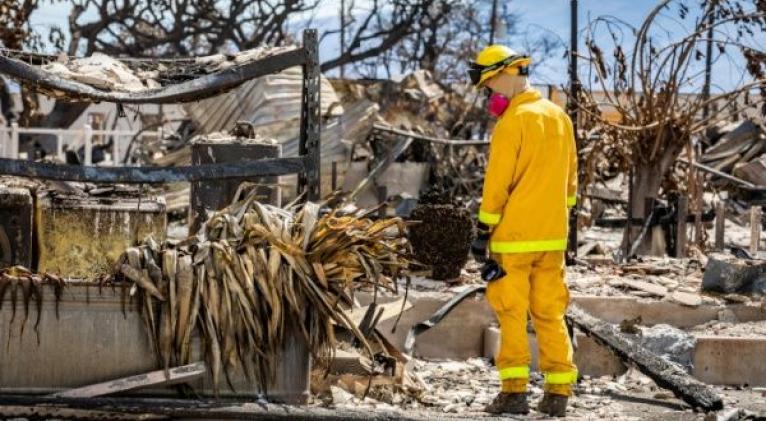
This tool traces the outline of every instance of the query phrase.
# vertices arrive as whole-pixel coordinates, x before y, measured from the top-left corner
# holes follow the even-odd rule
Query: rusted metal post
[[[720,201],[716,203],[715,213],[716,211],[715,220],[715,240],[714,249],[717,251],[723,251],[724,247],[725,235],[725,205],[726,205],[724,201]]]
[[[761,232],[761,221],[762,211],[760,206],[752,206],[750,210],[751,237],[750,240],[750,253],[754,255],[758,252]]]
[[[578,108],[576,102],[579,86],[577,66],[578,36],[578,0],[571,0],[570,19],[571,17],[570,36],[570,67],[569,71],[570,75],[570,96],[568,102],[569,113],[573,124],[573,132],[575,139],[575,143],[579,145],[578,138]],[[577,255],[578,244],[577,231],[577,209],[579,205],[577,204],[569,210],[569,226],[567,254],[571,261]],[[630,223],[627,228],[630,229]]]
[[[679,196],[677,203],[677,212],[676,235],[676,250],[675,257],[681,258],[686,255],[687,234],[686,227],[686,223],[688,215],[688,198],[684,196]]]
[[[317,201],[321,196],[320,188],[321,176],[320,155],[321,107],[320,98],[321,78],[319,64],[318,35],[316,29],[307,29],[303,35],[303,48],[306,53],[306,60],[303,66],[303,78],[302,101],[299,152],[304,159],[306,171],[299,176],[299,188],[307,193],[306,200]]]

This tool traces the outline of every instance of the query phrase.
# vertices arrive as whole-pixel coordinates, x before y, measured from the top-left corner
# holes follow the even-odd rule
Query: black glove
[[[482,279],[486,282],[491,282],[503,277],[507,274],[503,269],[497,262],[490,258],[483,266],[481,269],[481,275]]]
[[[485,263],[487,260],[487,249],[490,237],[490,230],[488,226],[481,222],[477,222],[477,235],[471,246],[471,252],[475,260],[480,263]]]

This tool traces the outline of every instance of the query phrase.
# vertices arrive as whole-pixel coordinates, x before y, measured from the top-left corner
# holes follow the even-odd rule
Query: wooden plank
[[[754,256],[758,252],[761,232],[761,214],[762,214],[760,206],[752,206],[750,210],[750,223],[751,227],[750,248],[750,253]]]
[[[193,380],[200,378],[206,374],[206,367],[204,363],[199,362],[192,364],[173,368],[168,371],[166,376],[166,370],[158,370],[138,375],[118,379],[110,381],[67,390],[50,395],[50,397],[61,398],[88,398],[106,395],[138,389],[147,387],[176,384]]]
[[[607,347],[621,359],[635,366],[644,374],[651,378],[659,386],[669,390],[693,407],[709,411],[715,411],[723,408],[723,402],[720,396],[709,386],[693,378],[678,366],[665,360],[636,343],[620,332],[617,326],[605,322],[594,317],[576,305],[572,305],[566,315],[574,324],[578,328],[601,344]]]
[[[656,296],[663,297],[667,295],[668,291],[666,287],[648,282],[636,280],[629,279],[620,280],[621,283],[629,288],[649,293]]]
[[[404,296],[394,301],[384,304],[378,304],[378,309],[384,309],[379,321],[380,322],[384,321],[399,315],[400,311],[406,311],[412,307],[412,303],[408,301],[405,304],[403,309]],[[366,313],[369,306],[359,308],[355,308],[347,311],[349,318],[358,326],[360,325]]]

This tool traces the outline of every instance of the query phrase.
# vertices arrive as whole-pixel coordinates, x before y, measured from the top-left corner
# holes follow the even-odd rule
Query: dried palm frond
[[[61,278],[51,273],[45,273],[37,274],[22,266],[14,266],[0,269],[0,311],[2,308],[6,294],[10,292],[11,308],[11,317],[9,323],[8,339],[10,340],[11,330],[11,326],[16,316],[16,309],[18,301],[18,294],[20,289],[24,312],[22,321],[20,327],[20,335],[23,335],[29,316],[29,305],[33,300],[36,306],[37,314],[34,326],[38,344],[40,340],[38,331],[41,315],[43,298],[42,291],[42,286],[46,284],[50,285],[54,288],[54,292],[56,299],[56,316],[58,319],[58,304],[65,284]]]
[[[350,291],[361,286],[392,288],[396,279],[407,269],[411,252],[405,234],[405,223],[398,218],[372,221],[363,213],[348,214],[335,210],[320,216],[319,206],[314,203],[283,209],[255,202],[252,196],[213,215],[196,235],[175,246],[160,246],[150,240],[138,247],[128,248],[117,263],[117,278],[128,279],[134,283],[131,293],[139,296],[149,339],[158,356],[159,363],[166,367],[191,363],[190,339],[194,330],[200,333],[204,347],[204,354],[216,388],[223,373],[228,381],[230,369],[239,367],[264,390],[273,378],[279,353],[289,329],[299,329],[314,357],[332,351],[334,343],[333,323],[348,329],[371,354],[371,348],[360,331],[341,309],[340,304]]]

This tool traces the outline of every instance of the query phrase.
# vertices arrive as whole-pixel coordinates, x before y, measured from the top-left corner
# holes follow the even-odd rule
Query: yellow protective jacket
[[[577,185],[577,155],[571,120],[561,108],[542,97],[539,91],[532,89],[515,96],[495,126],[492,136],[479,216],[479,220],[493,228],[489,250],[494,253],[519,253],[567,250],[568,208],[575,205]]]

